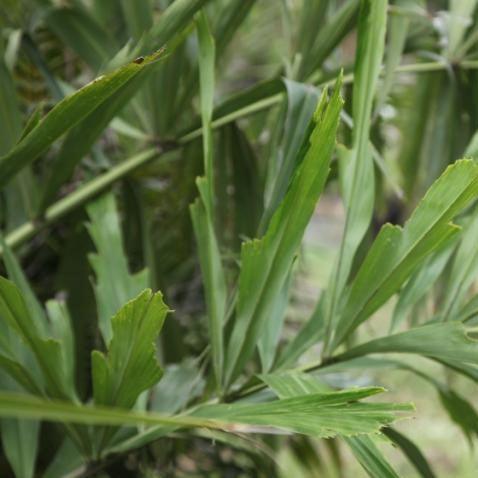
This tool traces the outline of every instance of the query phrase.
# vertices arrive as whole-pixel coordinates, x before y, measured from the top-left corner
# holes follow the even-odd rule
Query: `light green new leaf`
[[[4,392],[0,393],[0,417],[16,417],[21,416],[26,419],[38,419],[100,425],[133,426],[138,424],[157,425],[173,428],[210,428],[233,432],[288,431],[324,437],[330,437],[340,433],[346,435],[377,432],[380,427],[396,420],[398,412],[406,412],[414,409],[408,404],[363,403],[357,401],[383,391],[381,388],[365,388],[325,394],[313,394],[265,403],[256,404],[212,405],[202,407],[190,415],[170,416],[152,413],[134,412],[116,408],[94,407],[53,400],[46,400],[28,395]]]
[[[384,48],[386,21],[387,0],[362,0],[359,18],[358,41],[354,73],[353,106],[353,115],[352,150],[342,149],[340,161],[342,193],[347,210],[344,229],[337,261],[326,296],[326,314],[327,334],[325,348],[325,354],[329,353],[330,340],[333,336],[337,315],[337,306],[350,273],[355,253],[369,226],[373,211],[374,197],[374,178],[373,163],[369,138],[373,101],[380,71]]]
[[[122,307],[112,319],[112,338],[106,355],[95,350],[92,355],[93,392],[95,403],[101,405],[111,405],[123,408],[131,408],[134,404],[140,393],[152,387],[162,377],[162,371],[157,361],[155,341],[161,329],[168,310],[163,301],[160,293],[153,294],[150,289],[145,291]]]
[[[323,384],[316,378],[304,373],[289,373],[285,374],[274,374],[261,376],[261,378],[279,397],[283,398],[292,397],[306,393],[318,393],[331,390],[328,386]],[[374,478],[390,477],[394,478],[398,476],[382,455],[369,436],[361,436],[346,436],[342,437],[352,450],[357,459],[370,476]]]
[[[360,402],[360,400],[385,391],[381,388],[361,388],[329,393],[315,393],[263,403],[245,403],[203,406],[192,414],[196,417],[208,418],[233,424],[230,430],[245,431],[276,429],[325,438],[340,435],[352,435],[377,432],[381,427],[392,422],[397,419],[397,412],[411,411],[414,407],[409,404],[392,404]],[[237,424],[248,425],[253,428],[243,427]]]
[[[441,248],[460,228],[448,222],[468,205],[478,194],[478,164],[468,160],[461,160],[450,166],[432,186],[417,207],[403,228],[387,224],[383,226],[367,255],[350,287],[337,327],[334,344],[335,348],[354,330],[393,295],[427,255]]]
[[[85,117],[116,93],[120,88],[146,68],[157,61],[161,54],[161,50],[139,61],[134,61],[106,75],[101,76],[61,101],[9,152],[0,158],[0,184],[5,185],[9,179],[19,172],[23,167],[32,162],[40,155],[46,151],[51,144],[63,134],[78,123]]]
[[[422,355],[445,363],[452,362],[474,365],[478,365],[478,342],[472,339],[467,333],[467,329],[460,322],[448,322],[446,323],[434,323],[416,328],[400,333],[378,338],[357,346],[333,358],[332,361],[341,361],[375,353],[410,353]]]
[[[292,180],[287,194],[272,218],[264,238],[243,243],[241,253],[241,268],[235,325],[227,347],[226,380],[229,385],[239,375],[252,354],[278,296],[281,293],[292,263],[318,199],[322,191],[328,174],[342,102],[340,95],[341,78],[339,78],[332,98],[327,103],[327,91],[323,93],[313,119],[314,126],[309,139],[308,148],[301,151],[303,157]]]
[[[113,194],[107,193],[88,205],[87,209],[91,222],[87,227],[98,252],[88,256],[96,276],[95,294],[97,299],[99,325],[104,340],[107,344],[111,338],[111,317],[126,303],[149,286],[148,270],[144,270],[134,274],[130,274],[126,256],[123,246],[121,228]]]

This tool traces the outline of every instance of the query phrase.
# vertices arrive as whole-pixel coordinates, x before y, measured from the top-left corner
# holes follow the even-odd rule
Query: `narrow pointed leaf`
[[[12,149],[5,155],[0,158],[0,184],[5,185],[9,179],[19,172],[23,167],[32,162],[40,155],[45,152],[52,143],[109,98],[125,84],[150,65],[154,63],[159,59],[161,51],[145,58],[140,62],[133,61],[109,74],[101,76],[61,101]]]
[[[132,299],[149,285],[148,271],[146,269],[135,274],[130,274],[126,256],[122,242],[122,234],[114,197],[112,193],[108,193],[88,205],[87,210],[91,220],[88,229],[98,252],[89,256],[89,260],[95,272],[96,278],[95,295],[96,293],[100,329],[106,344],[111,338],[111,318],[126,302]]]
[[[235,325],[228,346],[228,353],[226,362],[227,372],[227,382],[231,383],[240,373],[254,351],[266,320],[277,297],[281,292],[291,265],[317,201],[323,189],[328,173],[342,101],[340,95],[340,78],[333,95],[328,105],[325,90],[314,116],[314,127],[309,139],[308,148],[303,151],[304,156],[299,165],[284,199],[272,218],[268,229],[263,239],[250,241],[243,244],[241,254],[242,265],[239,280],[239,292]]]
[[[354,330],[393,295],[416,268],[429,254],[437,250],[459,231],[458,227],[448,222],[469,204],[478,194],[478,165],[469,160],[461,160],[450,166],[432,186],[403,228],[387,224],[381,230],[359,270],[353,282],[337,327],[337,333],[334,344],[338,345]]]

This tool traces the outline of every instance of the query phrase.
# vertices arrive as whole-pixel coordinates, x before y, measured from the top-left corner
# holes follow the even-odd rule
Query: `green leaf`
[[[271,217],[285,195],[293,173],[301,159],[301,155],[297,153],[310,134],[312,125],[311,120],[319,98],[317,89],[307,85],[284,79],[287,95],[284,101],[287,111],[285,116],[283,128],[280,128],[278,137],[279,143],[276,150],[268,162],[267,179],[265,190],[265,209],[262,221],[262,228],[269,223]]]
[[[207,187],[205,178],[199,178],[197,183],[202,194],[190,207],[190,211],[197,243],[204,286],[213,363],[217,386],[219,387],[222,383],[223,364],[224,360],[223,329],[225,321],[227,292],[224,271],[222,266],[220,253],[212,221],[211,213],[206,208]]]
[[[39,422],[16,419],[3,419],[1,422],[1,433],[2,445],[5,455],[8,460],[17,478],[32,478],[34,474],[38,448]]]
[[[398,300],[395,306],[390,328],[391,332],[395,331],[405,318],[409,309],[421,299],[429,290],[443,271],[455,249],[456,243],[460,235],[458,234],[451,237],[451,243],[430,256],[423,264],[410,278],[400,292]]]
[[[143,44],[151,48],[151,43],[157,47],[162,47],[168,42],[173,39],[175,35],[186,27],[191,21],[193,17],[209,0],[175,0],[162,14],[159,19],[146,34],[144,38]]]
[[[152,411],[163,413],[175,413],[183,409],[190,400],[200,395],[205,385],[205,381],[194,360],[188,359],[179,364],[173,364],[166,367],[161,381],[152,392],[151,407]]]
[[[383,82],[377,96],[377,103],[375,108],[378,113],[385,104],[388,96],[392,88],[395,75],[395,69],[400,63],[402,53],[404,49],[409,27],[410,21],[408,16],[401,14],[392,14],[389,16],[388,35],[388,39],[386,51],[385,70]],[[405,0],[405,2],[401,2],[400,7],[405,8],[409,4],[413,5],[415,0]]]
[[[271,389],[272,389],[277,396],[282,399],[308,394],[331,392],[331,388],[317,378],[310,374],[299,372],[285,372],[283,373],[263,374],[258,377]]]
[[[464,226],[461,242],[456,251],[449,276],[447,278],[447,283],[441,308],[441,316],[443,320],[455,320],[460,309],[464,306],[467,295],[471,285],[476,280],[478,269],[478,249],[476,246],[476,240],[478,233],[478,212],[475,210]]]
[[[448,42],[446,48],[446,52],[449,58],[453,58],[454,54],[460,46],[466,31],[473,22],[473,15],[477,5],[477,0],[450,0],[450,7],[448,21]]]
[[[272,218],[266,234],[262,239],[250,241],[243,244],[241,252],[241,268],[235,326],[227,347],[226,372],[226,381],[230,385],[240,373],[252,354],[266,322],[287,278],[291,265],[317,201],[323,189],[328,173],[342,101],[340,97],[341,78],[339,78],[332,98],[328,104],[325,90],[314,115],[314,127],[309,139],[308,149],[303,151],[303,158],[298,167],[284,199]]]
[[[478,342],[471,338],[462,323],[456,322],[449,322],[445,323],[434,323],[415,328],[404,332],[378,338],[357,346],[333,358],[334,361],[341,361],[375,353],[410,353],[417,354],[447,363],[448,361],[474,365],[478,365]]]
[[[121,0],[120,4],[123,12],[124,19],[131,37],[136,40],[140,38],[144,32],[151,28],[153,19],[153,11],[152,2],[149,0],[141,0],[133,2],[126,0]]]
[[[199,59],[200,91],[201,114],[202,122],[203,142],[204,170],[208,188],[208,201],[212,206],[214,199],[214,179],[212,130],[211,126],[214,94],[214,78],[215,46],[214,39],[210,31],[208,20],[204,12],[201,12],[197,18],[197,29],[199,45]]]
[[[323,65],[324,62],[350,31],[352,30],[356,23],[356,19],[360,4],[360,0],[349,0],[342,5],[321,27],[317,34],[315,34],[315,41],[312,47],[308,51],[304,51],[304,59],[301,63],[301,67],[299,74],[299,78],[307,78]]]
[[[339,435],[352,435],[377,432],[383,425],[390,423],[397,418],[396,412],[414,410],[410,404],[399,404],[365,403],[360,400],[384,391],[382,388],[361,388],[323,394],[319,393],[308,394],[264,403],[243,403],[205,406],[200,408],[192,414],[196,417],[206,417],[233,424],[231,430],[238,432],[255,430],[259,431],[271,428],[325,438]],[[237,425],[238,424],[250,425],[251,429]]]
[[[134,274],[130,274],[126,256],[123,246],[121,228],[113,194],[109,192],[88,205],[87,210],[92,223],[87,226],[98,253],[89,255],[90,262],[95,272],[96,278],[95,294],[97,299],[99,325],[104,340],[107,344],[111,338],[111,318],[125,303],[133,298],[141,291],[148,287],[149,283],[148,273],[146,269]]]
[[[114,94],[124,85],[146,68],[156,62],[161,55],[160,51],[139,61],[133,61],[113,72],[98,78],[58,103],[42,120],[37,126],[33,129],[9,152],[0,158],[0,185],[4,185],[25,166],[30,163],[47,150],[50,145],[63,134],[78,123]]]
[[[162,371],[157,361],[155,341],[161,329],[168,310],[160,293],[153,294],[150,289],[145,291],[122,307],[112,319],[112,338],[106,355],[98,351],[92,352],[93,395],[96,405],[112,405],[123,408],[131,408],[140,394],[158,382],[162,375]]]
[[[205,178],[197,178],[197,185],[201,196],[191,205],[190,211],[197,243],[202,274],[204,283],[212,357],[217,389],[221,388],[223,380],[223,364],[224,360],[223,329],[226,311],[227,290],[224,272],[222,265],[220,252],[214,227],[215,221],[215,206],[213,150],[213,141],[211,124],[213,107],[215,46],[206,15],[202,12],[198,17],[197,28],[199,47],[200,98],[203,135],[203,150],[204,170]]]
[[[115,52],[116,48],[115,43],[110,34],[110,30],[99,23],[85,8],[81,8],[78,4],[66,7],[48,9],[45,19],[47,24],[63,41],[67,45],[92,67],[96,72],[105,64],[106,64]]]
[[[428,462],[417,446],[408,438],[393,428],[389,427],[382,428],[382,433],[388,437],[393,443],[399,447],[409,460],[422,478],[435,478],[435,475]]]
[[[324,353],[329,353],[337,318],[337,306],[349,276],[355,254],[369,226],[372,215],[374,202],[374,180],[373,163],[369,138],[373,102],[377,85],[383,55],[386,25],[387,0],[362,0],[359,19],[357,51],[355,61],[353,99],[353,115],[354,127],[352,133],[352,150],[342,151],[340,176],[344,201],[347,209],[344,229],[338,257],[326,296],[326,317],[327,331]]]
[[[9,278],[14,282],[21,292],[25,301],[31,317],[34,322],[37,329],[41,335],[45,336],[49,328],[49,324],[44,310],[31,287],[18,261],[10,247],[5,242],[2,237],[0,241],[3,251],[3,258]]]
[[[75,168],[78,164],[90,151],[93,146],[110,122],[135,95],[141,85],[152,71],[151,69],[144,69],[117,90],[115,94],[82,119],[80,123],[68,132],[61,146],[60,150],[52,162],[50,171],[43,187],[41,201],[38,212],[43,213],[64,183],[72,177]]]
[[[37,419],[67,423],[100,425],[127,426],[133,427],[139,424],[158,425],[175,428],[188,428],[201,427],[219,429],[228,428],[228,424],[214,420],[190,416],[171,416],[141,412],[134,412],[117,408],[81,405],[59,400],[48,400],[29,395],[5,392],[0,392],[0,416],[16,418],[21,417],[25,419]]]
[[[12,282],[0,277],[0,316],[25,343],[34,355],[42,372],[46,384],[46,388],[50,396],[58,398],[62,398],[74,400],[76,393],[68,379],[68,373],[62,357],[61,344],[57,341],[50,338],[42,338],[30,316],[24,300],[19,290]]]
[[[429,254],[441,248],[460,228],[448,222],[468,205],[478,193],[478,165],[469,160],[461,160],[450,166],[432,186],[417,207],[403,228],[387,224],[383,226],[362,264],[350,288],[337,326],[334,347],[338,346],[345,338],[391,297],[423,260]]]
[[[357,437],[345,437],[344,439],[351,449],[354,455],[364,469],[371,478],[398,478],[399,476],[385,459],[371,438],[367,436],[361,436]]]

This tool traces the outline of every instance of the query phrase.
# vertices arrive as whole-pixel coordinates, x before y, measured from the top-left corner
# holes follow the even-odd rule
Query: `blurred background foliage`
[[[163,390],[180,387],[190,399],[212,385],[196,377],[207,367],[203,353],[210,340],[204,316],[205,302],[189,209],[197,194],[195,178],[203,173],[199,87],[198,44],[192,18],[204,6],[215,41],[216,55],[213,125],[219,241],[229,287],[236,280],[241,239],[254,237],[284,193],[293,164],[290,157],[297,150],[321,89],[344,68],[346,100],[339,137],[342,143],[351,144],[351,99],[359,0],[192,0],[184,18],[165,14],[190,0],[0,0],[0,154],[5,154],[59,99],[129,60],[148,54],[167,43],[164,60],[137,89],[132,81],[86,124],[77,124],[39,160],[24,167],[0,192],[0,217],[4,240],[13,248],[40,302],[54,298],[66,303],[75,332],[77,369],[75,380],[83,401],[91,396],[89,351],[102,346],[92,270],[88,257],[97,250],[115,247],[111,238],[95,239],[85,226],[100,227],[107,217],[82,206],[112,185],[121,219],[119,226],[127,262],[126,273],[149,269],[146,285],[162,291],[175,319],[166,321],[160,337],[160,353],[167,372],[162,382]],[[373,144],[376,196],[372,222],[357,256],[359,262],[384,222],[403,223],[433,181],[457,158],[478,155],[478,30],[476,0],[396,0],[389,3],[384,64],[374,106],[370,137]],[[198,431],[196,436],[176,435],[114,458],[96,468],[95,464],[81,476],[351,476],[362,473],[334,440],[316,442],[306,437],[267,438],[261,444],[266,453],[257,454],[255,438],[243,443]],[[338,163],[334,160],[324,199],[310,224],[292,282],[283,335],[291,338],[314,309],[319,292],[326,286],[337,251],[344,215],[338,196]],[[374,371],[372,366],[358,377],[338,376],[342,383],[385,383],[399,399],[411,399],[403,390],[405,383],[416,388],[417,406],[423,418],[399,426],[427,451],[440,476],[474,476],[478,461],[426,385],[402,372]],[[37,464],[38,476],[57,476],[69,454],[57,452],[62,438],[51,424],[42,425]],[[445,278],[416,302],[408,319],[432,315],[447,284]],[[185,406],[159,391],[152,398],[156,411],[176,411]],[[366,339],[386,330],[380,315],[392,314],[393,304],[388,304],[362,333]],[[289,174],[272,183],[266,158],[276,159]],[[399,453],[391,458],[402,476],[416,476]],[[451,374],[448,378],[473,402],[470,386]],[[4,452],[0,464],[1,476],[12,474]],[[144,151],[151,153],[124,171],[122,167]],[[473,442],[478,426],[461,424]],[[72,193],[92,184],[92,189],[78,198]]]

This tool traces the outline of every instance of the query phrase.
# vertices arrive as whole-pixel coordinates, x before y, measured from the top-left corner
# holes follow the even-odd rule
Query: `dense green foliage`
[[[444,413],[473,442],[478,431],[478,416],[470,398],[453,386],[458,376],[469,381],[476,391],[478,361],[476,280],[478,271],[478,93],[478,2],[474,0],[303,0],[269,2],[258,0],[21,0],[0,0],[0,207],[2,274],[0,278],[0,475],[20,478],[78,476],[293,476],[346,476],[350,462],[340,457],[347,448],[369,477],[399,477],[383,443],[392,443],[422,478],[442,474],[414,442],[416,436],[405,436],[393,422],[414,415],[414,388],[402,391],[403,402],[390,399],[371,373],[379,368],[421,379],[436,390]],[[345,214],[327,284],[314,291],[314,306],[291,315],[303,259],[304,237],[323,195],[339,196]],[[275,459],[286,448],[291,468]],[[435,361],[442,373],[431,373],[427,363]],[[365,329],[374,322],[379,335]]]

